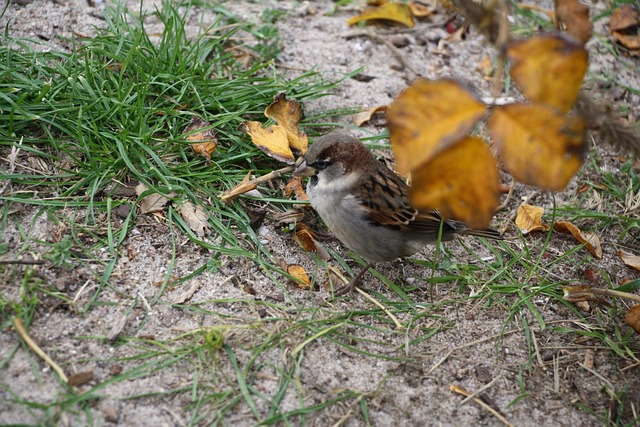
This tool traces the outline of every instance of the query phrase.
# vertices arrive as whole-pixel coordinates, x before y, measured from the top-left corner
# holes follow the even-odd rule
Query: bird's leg
[[[334,295],[339,296],[344,295],[348,293],[351,293],[354,289],[359,283],[366,272],[373,266],[374,262],[369,262],[359,273],[359,274],[352,279],[348,284],[342,287],[335,291]]]

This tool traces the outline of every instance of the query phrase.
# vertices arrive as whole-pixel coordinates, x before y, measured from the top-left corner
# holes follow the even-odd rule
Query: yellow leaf
[[[487,227],[499,203],[499,175],[495,159],[482,139],[474,137],[468,137],[442,151],[430,161],[417,169],[413,172],[410,196],[411,204],[418,209],[437,209],[446,218],[453,218],[465,222],[472,228],[482,228]]]
[[[366,123],[370,121],[374,116],[379,115],[385,117],[388,110],[388,106],[378,106],[371,108],[367,109],[355,114],[353,122],[357,126],[361,126]]]
[[[560,33],[540,35],[514,43],[507,48],[507,55],[512,63],[510,73],[517,86],[531,101],[548,105],[555,108],[564,113],[568,112],[572,107],[581,88],[584,76],[588,66],[588,53],[585,48],[578,43]]]
[[[302,115],[302,111],[299,102],[294,99],[287,99],[285,93],[280,93],[274,97],[274,102],[265,109],[264,115],[275,120],[277,124],[281,126],[285,129],[288,142],[290,147],[302,154],[306,153],[308,146],[308,138],[304,132],[297,129]]]
[[[488,122],[489,128],[497,151],[504,163],[505,168],[516,179],[526,184],[535,185],[546,190],[562,190],[581,166],[585,150],[584,133],[584,123],[581,119],[574,117],[567,119],[559,116],[551,109],[542,105],[513,104],[495,108]]]
[[[411,14],[415,17],[419,18],[423,18],[428,16],[432,14],[435,9],[436,5],[434,4],[431,5],[433,9],[431,9],[425,4],[421,2],[414,1],[410,1],[408,4]]]
[[[486,107],[474,95],[455,80],[443,80],[435,81],[424,79],[418,79],[393,102],[388,111],[390,138],[395,153],[396,165],[398,172],[405,175],[422,164],[427,162],[441,151],[465,137],[479,118],[483,115]]]
[[[559,232],[571,234],[579,243],[583,244],[588,251],[598,259],[601,259],[603,255],[599,237],[595,234],[582,231],[576,226],[570,222],[564,221],[559,221],[554,224],[554,230]]]
[[[414,25],[413,16],[410,9],[406,4],[389,2],[376,7],[366,9],[359,15],[348,20],[348,25],[352,26],[362,21],[383,20],[392,21],[404,25],[411,29]]]
[[[640,256],[632,254],[632,253],[622,250],[618,250],[618,255],[623,261],[626,265],[633,268],[637,270],[640,270]]]
[[[523,204],[519,207],[515,221],[516,225],[524,235],[534,231],[549,231],[549,226],[542,223],[542,217],[544,213],[544,208],[541,207]]]
[[[573,36],[583,44],[584,44],[592,37],[592,25],[589,18],[589,7],[583,4],[578,0],[555,0],[555,13],[558,21],[565,24],[567,33]]]
[[[309,289],[310,287],[311,281],[308,275],[303,267],[299,265],[295,264],[288,265],[286,270],[288,274],[294,278],[294,281],[299,288],[304,289]]]
[[[209,164],[211,160],[211,156],[217,147],[217,138],[215,132],[211,129],[201,130],[212,125],[210,123],[194,115],[189,125],[187,125],[183,131],[183,134],[187,134],[186,139],[187,141],[192,142],[191,145],[192,149],[197,153],[205,157]]]
[[[250,135],[252,142],[266,154],[271,157],[288,164],[295,164],[295,158],[290,148],[287,136],[287,132],[284,127],[277,125],[271,126],[267,128],[262,127],[261,123],[253,121],[246,121],[240,124],[239,129],[244,132]]]

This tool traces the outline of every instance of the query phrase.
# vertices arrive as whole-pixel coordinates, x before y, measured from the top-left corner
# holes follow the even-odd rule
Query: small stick
[[[30,265],[42,265],[46,263],[46,261],[45,260],[25,259],[3,259],[5,260],[0,260],[0,264],[11,264]]]
[[[28,346],[33,351],[42,359],[51,366],[54,371],[58,374],[62,381],[68,384],[68,378],[64,373],[61,367],[48,356],[31,338],[26,330],[22,321],[19,317],[13,317],[13,323],[16,330],[20,336],[25,342]]]
[[[487,404],[482,400],[476,397],[471,397],[473,395],[463,388],[455,385],[450,385],[450,389],[451,391],[462,395],[468,397],[470,397],[477,403],[493,414],[496,418],[504,424],[509,427],[514,427],[506,418],[493,408]]]
[[[249,175],[237,186],[232,189],[226,191],[219,195],[218,198],[225,203],[230,201],[237,196],[245,193],[257,188],[258,185],[279,177],[286,173],[294,171],[294,166],[287,166],[251,180],[248,179]]]

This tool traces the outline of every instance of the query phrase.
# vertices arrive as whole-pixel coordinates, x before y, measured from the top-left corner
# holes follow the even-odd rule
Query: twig
[[[46,263],[46,261],[45,260],[25,259],[3,259],[5,260],[0,260],[0,264],[11,264],[30,265],[42,265]]]
[[[258,185],[279,177],[294,170],[294,166],[288,166],[283,168],[273,171],[265,175],[249,180],[248,177],[238,185],[232,189],[226,191],[219,195],[218,198],[225,203],[230,201],[237,196],[245,193],[257,188]]]
[[[61,367],[48,356],[31,338],[26,330],[22,321],[19,317],[13,317],[13,323],[16,330],[20,336],[25,342],[28,346],[33,351],[42,359],[58,374],[62,381],[68,384],[68,378],[64,373]]]
[[[490,412],[500,421],[506,426],[513,427],[513,425],[502,415],[497,411],[482,400],[476,397],[472,397],[473,400],[480,405]],[[450,389],[451,391],[462,395],[467,397],[472,396],[468,391],[461,387],[453,385],[450,385]]]

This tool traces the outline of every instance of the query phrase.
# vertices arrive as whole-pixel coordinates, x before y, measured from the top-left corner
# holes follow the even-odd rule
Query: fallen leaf
[[[564,299],[570,302],[575,303],[583,302],[588,301],[593,301],[611,308],[612,306],[606,299],[599,295],[595,294],[590,286],[584,285],[563,285],[561,287],[564,293]]]
[[[487,226],[494,214],[499,203],[499,174],[495,159],[482,139],[475,137],[468,137],[442,151],[435,157],[412,173],[412,182],[410,192],[411,205],[419,209],[437,209],[444,218],[453,218],[466,222],[471,228],[482,228]]]
[[[150,194],[142,198],[139,203],[140,212],[143,214],[152,213],[156,213],[160,212],[164,210],[166,205],[170,201],[169,197],[175,197],[177,193],[172,192],[168,193],[168,197],[161,194],[157,193]],[[136,194],[139,196],[149,190],[149,187],[142,183],[139,183],[135,188]]]
[[[297,200],[304,201],[308,200],[308,195],[307,195],[303,185],[303,181],[302,176],[292,176],[289,181],[284,188],[284,193],[286,197],[290,197],[293,194],[295,194]]]
[[[299,288],[304,289],[309,289],[311,285],[311,281],[308,275],[303,267],[299,265],[295,264],[288,265],[286,270],[289,275],[293,277],[293,281]]]
[[[603,253],[599,238],[596,234],[585,232],[581,230],[571,222],[563,221],[559,221],[554,224],[554,230],[563,233],[569,233],[580,243],[584,245],[587,250],[598,259],[602,259]]]
[[[296,209],[291,209],[284,212],[274,214],[273,219],[276,225],[280,226],[286,224],[296,223],[300,221],[304,218],[304,213]],[[310,206],[309,204],[304,206]]]
[[[389,108],[388,115],[390,139],[394,150],[397,170],[401,175],[406,175],[467,135],[477,120],[481,118],[485,110],[484,104],[470,91],[456,81],[447,79],[435,81],[421,78],[413,82],[411,86],[395,99]]]
[[[417,18],[423,18],[431,15],[435,9],[435,4],[431,5],[432,9],[423,2],[411,1],[407,4],[409,8],[412,15]]]
[[[267,128],[262,127],[261,123],[253,121],[246,121],[240,124],[239,129],[243,132],[249,134],[254,144],[267,155],[278,160],[288,164],[295,164],[295,158],[290,148],[286,129],[278,125],[274,125]]]
[[[495,107],[489,120],[488,125],[497,151],[504,164],[505,169],[516,179],[523,183],[554,191],[563,189],[581,166],[586,149],[584,137],[585,127],[584,121],[577,117],[566,118],[559,116],[551,109],[542,105],[511,104],[505,106]]]
[[[249,171],[245,177],[242,182],[235,187],[231,189],[225,191],[219,196],[218,196],[221,201],[226,203],[229,202],[239,195],[246,193],[253,190],[257,188],[257,184],[250,182],[251,178],[251,171]]]
[[[640,10],[632,4],[625,4],[613,10],[609,26],[612,36],[622,45],[629,49],[640,49],[640,36],[639,32],[640,28]]]
[[[93,371],[83,371],[85,372],[80,372],[73,374],[68,377],[68,385],[74,387],[82,385],[89,382],[93,380]]]
[[[573,36],[583,44],[584,44],[591,38],[593,27],[589,18],[589,7],[583,4],[578,0],[555,0],[555,12],[557,20],[558,21],[566,26],[566,32]]]
[[[632,253],[622,250],[618,250],[618,256],[623,260],[624,264],[637,270],[640,270],[640,256],[632,254]]]
[[[183,131],[183,134],[187,134],[186,140],[193,143],[190,144],[195,153],[204,156],[209,164],[211,160],[211,156],[217,147],[217,138],[214,131],[210,129],[201,130],[211,126],[211,124],[199,117],[194,116],[189,125],[187,125]]]
[[[410,28],[415,26],[411,9],[405,3],[385,2],[376,7],[368,8],[363,11],[360,15],[351,18],[347,21],[348,25],[352,26],[364,21],[369,21],[382,20],[395,22]]]
[[[630,310],[626,313],[625,318],[626,323],[633,328],[636,333],[640,333],[640,304],[635,304],[637,305],[632,306]]]
[[[274,102],[265,109],[264,115],[275,120],[277,124],[285,129],[289,146],[300,154],[306,153],[308,146],[308,139],[305,133],[299,130],[298,126],[302,116],[302,110],[299,102],[294,99],[287,99],[285,93],[280,93],[274,97]]]
[[[302,223],[297,223],[296,225],[295,240],[305,251],[310,252],[315,252],[317,248],[315,239],[316,235],[306,224]]]
[[[367,109],[355,114],[353,121],[355,125],[359,127],[368,122],[375,116],[385,116],[388,110],[389,106],[378,106],[371,108]]]
[[[207,233],[209,226],[208,220],[209,216],[203,206],[194,204],[189,201],[186,201],[176,206],[177,211],[185,222],[186,225],[200,238],[204,237]]]
[[[523,204],[519,207],[515,221],[516,225],[524,235],[536,231],[548,231],[550,227],[542,222],[542,217],[544,213],[544,208],[537,206]]]
[[[572,39],[560,33],[548,33],[532,37],[528,39],[511,44],[507,49],[507,57],[512,62],[510,74],[518,87],[531,101],[548,105],[557,109],[563,113],[568,112],[574,104],[581,87],[588,64],[588,53],[584,47]]]

